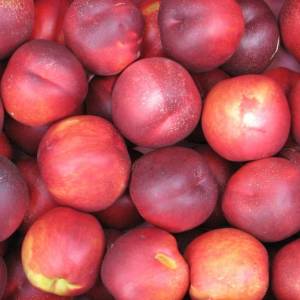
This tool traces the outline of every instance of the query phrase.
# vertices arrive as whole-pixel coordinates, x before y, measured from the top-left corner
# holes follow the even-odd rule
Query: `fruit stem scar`
[[[161,253],[157,253],[155,256],[156,261],[157,260],[166,267],[170,269],[172,269],[172,270],[177,268],[177,264],[175,260],[165,254]]]

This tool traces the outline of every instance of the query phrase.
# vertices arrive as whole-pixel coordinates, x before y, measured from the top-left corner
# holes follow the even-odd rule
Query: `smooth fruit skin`
[[[101,275],[104,284],[115,298],[119,300],[153,300],[181,300],[187,291],[189,278],[188,267],[178,250],[175,238],[165,231],[153,227],[151,228],[139,228],[131,230],[116,240],[113,247],[109,249],[102,264]]]
[[[161,41],[160,32],[158,22],[158,14],[160,6],[160,0],[142,0],[139,6],[144,18],[145,24],[144,34],[142,46],[142,50],[141,57],[156,57],[163,56],[163,49]]]
[[[191,149],[180,147],[167,147],[151,152],[143,156],[134,163],[132,173],[130,187],[130,194],[135,205],[140,213],[147,222],[171,232],[182,232],[193,228],[204,222],[214,210],[218,195],[218,186],[204,158],[198,153]]]
[[[6,58],[13,53],[13,51],[26,41],[30,36],[33,28],[34,18],[34,5],[33,0],[0,0],[0,29],[1,27],[0,36],[0,59]]]
[[[62,205],[66,205],[89,212],[102,210],[113,204],[123,193],[126,189],[130,171],[131,163],[126,146],[123,139],[111,123],[102,118],[95,116],[84,115],[80,116],[76,116],[65,119],[52,125],[43,138],[40,144],[38,152],[38,163],[43,178],[49,190],[55,197],[57,202]]]
[[[123,135],[133,143],[137,145],[149,148],[156,148],[171,145],[183,139],[191,133],[199,121],[202,104],[200,95],[194,82],[191,76],[182,66],[171,60],[162,57],[142,59],[128,67],[119,77],[113,90],[112,103],[112,115],[114,123],[119,129]]]
[[[223,67],[225,71],[232,75],[251,74],[255,73],[259,74],[270,64],[279,47],[279,30],[277,24],[276,19],[268,5],[263,0],[238,0],[239,5],[241,6],[245,22],[245,32],[240,42],[239,46],[231,58],[227,61]]]
[[[118,77],[117,76],[113,76],[101,77],[95,76],[92,80],[89,85],[89,89],[87,97],[85,101],[86,105],[86,110],[87,114],[96,115],[104,118],[111,121],[112,119],[112,91],[116,81]]]
[[[286,245],[277,253],[273,262],[272,271],[272,289],[275,296],[277,300],[300,300],[300,278],[299,274],[300,266],[300,240],[298,239],[292,242],[291,242]]]
[[[242,231],[231,228],[224,228],[210,231],[199,236],[189,245],[185,253],[185,257],[189,263],[191,280],[190,291],[191,300],[211,299],[218,300],[262,300],[267,291],[269,279],[268,270],[268,255],[266,250],[260,242],[250,235]]]
[[[58,205],[55,201],[54,197],[50,194],[41,176],[36,160],[29,157],[18,160],[16,164],[26,182],[29,189],[30,196],[29,205],[26,212],[23,222],[22,226],[22,230],[26,232],[29,228],[39,217],[45,213]]]
[[[50,1],[46,0],[36,0],[34,4],[35,8],[35,18],[33,31],[31,35],[31,39],[42,39],[51,40],[59,43],[64,45],[64,37],[62,29],[65,14],[69,6],[72,2],[72,0],[54,0]]]
[[[289,102],[291,111],[292,119],[292,135],[295,141],[299,144],[300,142],[300,79],[299,79],[292,88],[289,95]]]
[[[29,199],[29,195],[27,186],[19,171],[15,165],[9,160],[1,155],[0,160],[0,227],[0,241],[3,241],[12,235],[20,225],[23,220],[28,205]]]
[[[288,138],[290,127],[290,113],[288,103],[283,91],[273,80],[261,75],[245,75],[221,81],[210,91],[204,103],[204,107],[202,115],[202,128],[208,143],[218,154],[231,161],[244,161],[260,159],[274,155],[282,148]]]
[[[215,0],[161,0],[161,4],[158,18],[163,49],[166,54],[182,64],[190,70],[196,72],[200,72],[212,70],[225,63],[233,54],[238,46],[244,31],[244,22],[241,9],[235,0],[227,0],[223,1]]]
[[[32,285],[44,291],[63,296],[73,296],[82,294],[89,290],[95,283],[105,246],[105,240],[102,228],[94,216],[68,208],[58,207],[48,212],[42,216],[31,226],[24,239],[22,246],[22,263],[26,276]]]
[[[26,125],[33,126],[39,126],[44,125],[70,115],[82,104],[87,92],[87,81],[86,74],[82,66],[70,50],[63,46],[51,41],[41,40],[33,40],[23,45],[15,52],[10,60],[2,78],[1,87],[2,95],[5,108],[12,118]]]
[[[222,206],[224,214],[230,224],[252,234],[261,240],[267,242],[274,242],[283,240],[298,232],[300,228],[300,188],[299,184],[300,178],[300,169],[287,159],[274,157],[248,163],[240,168],[230,179],[223,195]]]
[[[299,35],[300,27],[300,17],[299,19],[300,11],[300,2],[297,0],[286,0],[281,8],[279,20],[282,40],[285,47],[290,53],[294,55],[298,62],[300,61],[300,39]]]
[[[97,218],[102,222],[100,223],[110,227],[108,228],[113,228],[122,230],[134,227],[143,221],[142,217],[141,217],[133,203],[130,197],[129,193],[126,193],[116,200],[111,206],[106,209],[96,213]]]
[[[0,299],[2,299],[2,298],[6,284],[7,278],[7,272],[5,263],[2,257],[0,257]]]
[[[74,0],[70,6],[66,14],[63,29],[67,46],[72,50],[88,70],[98,75],[111,75],[118,74],[132,62],[139,58],[144,26],[143,17],[137,6],[133,4],[130,0],[118,1],[120,0],[92,0],[88,1],[82,0]]]

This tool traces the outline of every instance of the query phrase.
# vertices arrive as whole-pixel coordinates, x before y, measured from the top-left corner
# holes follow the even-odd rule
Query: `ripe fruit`
[[[221,65],[232,56],[238,46],[244,31],[244,22],[242,12],[240,7],[235,0],[203,0],[199,1],[191,0],[161,0],[161,4],[158,17],[161,37],[164,52],[170,57],[184,65],[190,70],[196,72],[208,71],[216,68]]]
[[[129,177],[131,164],[127,149],[123,139],[111,123],[99,117],[85,115],[87,116],[76,116],[65,119],[52,125],[43,138],[40,144],[38,152],[38,163],[43,178],[49,190],[55,197],[57,202],[62,205],[66,205],[89,212],[102,210],[110,206],[122,195],[126,188]]]
[[[7,112],[15,119],[20,122],[30,126],[40,126],[55,121],[72,114],[82,103],[87,92],[87,80],[85,72],[82,66],[73,54],[66,47],[57,44],[51,41],[41,40],[33,40],[20,47],[12,56],[4,73],[1,84],[1,88],[4,105]]]
[[[150,148],[161,147],[173,144],[181,140],[190,134],[199,121],[201,109],[201,99],[195,83],[189,73],[180,65],[166,58],[159,57],[157,58],[149,58],[140,60],[127,68],[119,77],[114,87],[112,101],[112,115],[114,123],[125,137],[135,144],[141,146]]]
[[[32,226],[27,233],[22,245],[22,262],[25,273],[28,279],[33,286],[47,292],[62,296],[72,296],[82,294],[88,290],[94,285],[104,251],[105,245],[105,241],[103,231],[96,218],[90,215],[68,208],[58,207],[48,212],[39,218]]]
[[[130,193],[133,201],[139,212],[147,222],[171,232],[182,232],[193,228],[204,222],[209,216],[215,208],[218,195],[218,186],[206,162],[205,158],[195,151],[191,149],[180,147],[168,147],[151,152],[143,156],[134,163],[130,186]]]
[[[213,299],[217,300],[230,299],[235,300],[239,299],[248,300],[252,300],[263,299],[268,287],[268,255],[266,250],[260,242],[250,235],[242,231],[231,228],[223,228],[204,233],[194,240],[187,248],[185,255],[190,267],[191,276],[190,295],[192,300],[203,299]]]
[[[224,214],[230,224],[250,233],[265,242],[276,242],[288,238],[300,230],[300,169],[287,159],[281,158],[267,158],[265,159],[251,162],[241,167],[230,179],[224,192],[222,206]]]
[[[86,1],[84,0],[74,0],[70,6],[66,14],[63,28],[65,37],[65,41],[68,46],[80,60],[88,70],[98,75],[113,75],[119,73],[126,67],[140,56],[140,50],[144,26],[143,18],[138,8],[129,0],[93,0]]]
[[[259,159],[271,156],[277,153],[284,145],[288,137],[290,126],[290,113],[287,100],[281,88],[273,80],[261,75],[245,75],[221,81],[212,89],[205,100],[202,118],[202,126],[204,134],[210,146],[219,154],[228,160],[237,161],[243,161]]]
[[[105,257],[102,265],[101,276],[104,283],[115,299],[130,300],[148,300],[152,299],[159,300],[181,300],[184,296],[187,289],[189,280],[188,267],[178,250],[175,238],[168,233],[162,230],[154,228],[137,228],[128,232],[116,240],[113,247],[109,249]]]

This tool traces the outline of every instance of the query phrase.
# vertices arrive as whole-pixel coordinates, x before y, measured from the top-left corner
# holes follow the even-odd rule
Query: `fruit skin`
[[[130,187],[130,194],[135,205],[141,215],[147,222],[171,232],[182,232],[193,228],[204,222],[214,210],[218,195],[218,186],[203,156],[191,149],[180,147],[169,147],[156,150],[145,155],[134,163],[132,173]]]
[[[300,115],[300,79],[298,79],[291,89],[289,96],[289,102],[291,111],[292,119],[292,135],[295,141],[299,144],[300,142],[300,119],[299,121]]]
[[[238,0],[239,5],[241,6],[245,22],[245,32],[236,51],[231,58],[227,61],[223,67],[225,71],[232,75],[250,74],[255,73],[260,73],[271,63],[272,59],[277,51],[279,46],[279,31],[276,20],[270,8],[264,1],[258,0]]]
[[[86,108],[87,114],[96,115],[104,118],[110,121],[112,120],[112,91],[116,81],[118,77],[116,76],[101,77],[95,76],[92,80],[89,85],[89,91],[86,100]]]
[[[28,205],[29,199],[28,189],[26,183],[22,177],[19,171],[15,165],[11,161],[4,157],[0,156],[0,214],[0,242],[6,239],[11,236],[20,225],[23,220]]]
[[[62,205],[65,205],[89,212],[102,210],[110,206],[122,195],[126,188],[130,172],[131,164],[127,149],[123,139],[111,123],[100,117],[86,115],[70,117],[52,125],[43,138],[40,144],[38,152],[38,162],[42,177],[44,180],[48,189],[55,197],[57,202]]]
[[[67,300],[71,300],[74,298],[68,297],[62,297],[44,292],[34,287],[29,283],[23,270],[20,254],[20,249],[16,248],[8,254],[6,258],[7,266],[7,284],[5,290],[3,299],[8,300]]]
[[[300,290],[299,285],[300,279],[299,275],[300,263],[300,238],[294,241],[289,243],[279,250],[274,259],[272,269],[272,289],[275,296],[277,300],[289,300],[291,299],[296,300],[300,300]]]
[[[268,273],[268,253],[262,244],[252,236],[242,231],[231,228],[224,228],[210,231],[199,236],[189,245],[185,253],[185,257],[189,263],[191,278],[190,295],[192,300],[204,299],[225,300],[258,300],[263,298],[267,291],[269,278]]]
[[[119,77],[113,90],[112,103],[112,115],[114,123],[119,129],[123,135],[133,143],[137,145],[149,148],[156,148],[171,145],[181,140],[190,134],[199,121],[202,104],[200,95],[195,84],[190,75],[184,68],[175,62],[165,58],[159,57],[142,59],[127,68]]]
[[[142,0],[139,6],[144,18],[145,23],[144,36],[142,46],[142,50],[141,57],[158,57],[164,55],[160,36],[160,32],[158,22],[158,14],[160,6],[160,0]]]
[[[143,17],[137,6],[136,6],[129,0],[125,0],[121,2],[118,0],[92,0],[88,1],[82,0],[74,0],[70,6],[66,14],[63,29],[67,46],[72,50],[88,70],[98,75],[112,75],[120,73],[126,67],[140,56],[140,51],[142,40],[144,25]]]
[[[182,64],[190,70],[196,72],[200,72],[212,70],[225,63],[233,54],[238,46],[244,32],[244,22],[241,9],[237,2],[233,0],[217,1],[219,0],[175,0],[171,1],[167,0],[161,0],[161,4],[158,19],[163,49],[166,54]]]
[[[245,75],[221,81],[210,91],[204,103],[204,107],[202,115],[202,128],[205,136],[210,146],[220,155],[228,160],[239,161],[255,160],[274,155],[282,148],[288,137],[290,126],[290,113],[288,103],[283,91],[272,79],[262,75]]]
[[[0,26],[1,30],[0,35],[0,59],[6,58],[13,53],[13,51],[26,41],[30,36],[33,28],[34,18],[34,4],[32,0],[14,0],[8,1],[2,0],[0,3],[0,14],[1,18]]]
[[[1,84],[2,95],[5,108],[8,113],[16,120],[24,124],[31,126],[40,126],[55,121],[72,114],[76,108],[80,106],[86,96],[87,90],[87,80],[85,72],[81,64],[71,52],[67,48],[52,41],[40,40],[33,40],[20,47],[12,56],[4,73]]]
[[[46,292],[49,292],[61,296],[73,296],[82,294],[89,290],[95,283],[105,246],[105,237],[101,226],[96,219],[96,218],[88,214],[79,212],[70,208],[58,207],[48,212],[42,216],[31,226],[24,239],[22,246],[22,263],[26,276],[32,285]]]
[[[219,198],[218,196],[217,204],[214,210],[204,224],[205,228],[214,228],[225,225],[227,223],[223,214],[222,209],[222,195],[229,179],[233,173],[233,168],[232,164],[221,157],[216,153],[206,144],[197,145],[194,149],[201,154],[201,156],[205,159],[210,170],[217,184],[219,193],[218,192]]]
[[[22,230],[26,232],[29,228],[39,217],[45,213],[58,205],[55,201],[54,197],[50,194],[44,182],[41,177],[40,171],[39,171],[37,163],[34,159],[29,157],[18,160],[16,164],[26,182],[29,189],[30,195],[29,205],[26,212],[23,222],[22,226]]]
[[[222,206],[224,214],[230,224],[252,234],[261,240],[267,242],[273,242],[280,241],[289,237],[298,232],[300,228],[300,188],[299,184],[300,178],[300,169],[287,159],[274,157],[248,163],[240,168],[230,179],[223,195]]]
[[[184,296],[187,289],[189,280],[188,267],[178,250],[175,238],[167,232],[153,227],[151,228],[139,227],[128,232],[116,240],[113,247],[109,249],[103,261],[101,272],[101,276],[104,284],[115,298],[121,300],[134,300],[141,299],[148,300],[152,299],[161,300],[181,300]]]
[[[11,145],[5,134],[2,132],[0,135],[0,155],[3,156],[4,156],[11,160],[13,156],[13,150]]]
[[[280,12],[280,11],[285,0],[264,0],[269,6],[271,9],[276,18],[278,19]]]
[[[7,278],[7,272],[5,263],[2,257],[0,257],[0,299],[2,299],[2,298],[6,284]]]
[[[293,55],[294,55],[298,62],[300,61],[300,40],[299,36],[300,26],[300,21],[299,17],[300,11],[300,2],[296,0],[286,0],[283,5],[281,9],[279,19],[281,35],[283,43],[286,49]]]
[[[46,0],[35,0],[35,18],[33,31],[31,35],[31,39],[41,39],[52,40],[61,44],[64,44],[64,37],[62,29],[65,14],[69,6],[72,2],[72,0],[54,0],[50,1]]]
[[[137,225],[143,221],[142,217],[139,214],[130,197],[129,193],[126,193],[116,200],[111,206],[106,209],[96,213],[97,218],[101,221],[101,223],[111,228],[120,229],[127,229],[133,227]]]

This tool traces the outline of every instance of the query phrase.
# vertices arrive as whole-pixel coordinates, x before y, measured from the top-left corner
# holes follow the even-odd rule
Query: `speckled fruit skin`
[[[40,40],[33,40],[20,47],[12,56],[4,73],[1,84],[1,88],[4,105],[7,112],[16,120],[26,125],[33,126],[40,126],[55,121],[72,114],[76,108],[80,106],[86,96],[87,90],[87,80],[85,72],[81,64],[72,53],[67,48],[52,41]]]
[[[165,58],[160,57],[142,59],[128,67],[119,77],[114,87],[112,101],[112,114],[114,123],[125,137],[135,144],[145,147],[154,148],[171,145],[183,139],[191,133],[199,121],[202,104],[200,95],[192,78],[188,72],[181,66],[175,62]]]
[[[112,120],[112,91],[115,83],[118,77],[116,76],[101,77],[95,76],[92,80],[89,85],[89,89],[87,97],[85,101],[86,103],[86,110],[87,114],[96,115],[107,119],[108,120]]]
[[[82,62],[88,70],[98,75],[113,75],[118,73],[139,57],[144,27],[144,23],[142,15],[137,6],[133,4],[130,0],[118,1],[120,0],[91,0],[87,2],[86,0],[74,0],[71,5],[66,14],[63,28],[65,37],[65,42]]]
[[[8,300],[74,300],[70,297],[62,297],[52,294],[46,293],[34,287],[29,283],[23,270],[20,254],[20,249],[16,248],[9,252],[10,253],[6,256],[7,268],[7,284],[5,290],[3,299]]]
[[[0,186],[0,241],[4,240],[11,236],[20,225],[24,218],[27,207],[29,200],[29,196],[28,189],[25,182],[16,166],[10,161],[1,155],[0,160],[0,179],[1,177]]]
[[[122,195],[126,188],[130,172],[131,164],[127,149],[123,139],[111,123],[102,118],[95,116],[84,115],[72,117],[63,120],[52,125],[43,138],[40,144],[38,152],[38,163],[43,178],[49,190],[55,197],[58,203],[86,211],[98,211],[107,208]]]
[[[103,261],[101,272],[102,279],[105,285],[115,298],[121,300],[153,300],[181,300],[184,296],[187,290],[189,280],[188,267],[178,250],[175,238],[167,232],[151,227],[153,228],[139,228],[131,230],[116,240],[113,247],[109,249]]]
[[[30,198],[28,207],[22,225],[22,229],[26,232],[29,228],[40,216],[58,205],[55,201],[54,197],[50,194],[41,176],[36,160],[28,157],[18,160],[16,164],[22,176],[26,182],[29,189]]]
[[[194,149],[201,154],[201,155],[205,160],[217,184],[219,193],[217,204],[214,210],[210,216],[206,221],[204,225],[207,228],[215,228],[222,225],[227,224],[223,214],[221,205],[222,195],[225,188],[226,184],[233,173],[233,168],[230,162],[221,157],[216,153],[206,144],[201,145],[197,145]]]
[[[262,300],[267,291],[269,278],[268,269],[268,253],[262,244],[252,236],[242,231],[231,228],[223,228],[204,233],[194,240],[188,247],[185,253],[185,257],[189,263],[191,280],[190,295],[192,300],[208,299],[221,300]]]
[[[2,299],[2,298],[6,284],[7,276],[7,272],[5,263],[2,257],[0,257],[0,299]]]
[[[284,45],[288,51],[294,55],[300,63],[300,39],[299,35],[300,27],[300,2],[297,0],[286,0],[283,5],[281,10],[279,19],[280,23],[280,28],[282,40]]]
[[[111,206],[106,209],[96,213],[96,215],[101,222],[103,224],[111,228],[120,229],[127,229],[133,227],[137,225],[143,221],[142,217],[139,214],[131,199],[130,195],[127,192],[119,198],[114,202],[112,206]]]
[[[288,137],[290,126],[290,113],[288,103],[283,91],[279,85],[274,81],[263,75],[245,75],[221,81],[213,88],[208,95],[204,103],[204,107],[202,115],[202,128],[205,136],[210,146],[220,155],[228,160],[237,161],[244,161],[260,159],[271,156],[278,152],[284,145]]]
[[[34,7],[35,5],[35,18],[33,31],[31,35],[31,39],[41,39],[52,40],[64,45],[64,37],[62,29],[65,14],[72,0],[50,0],[52,1],[44,0],[35,0]]]
[[[279,46],[279,30],[277,24],[276,19],[271,10],[265,2],[261,0],[237,0],[242,9],[245,22],[245,32],[236,51],[232,57],[227,61],[223,67],[225,71],[232,75],[250,74],[255,73],[260,73],[271,63],[272,59],[277,51]]]
[[[130,193],[133,201],[139,212],[147,222],[171,232],[182,232],[193,228],[204,222],[214,210],[218,195],[218,189],[217,184],[204,158],[194,150],[181,147],[168,147],[151,152],[145,155],[134,163],[131,179],[130,188]]]
[[[88,214],[79,212],[70,208],[58,207],[48,212],[42,216],[34,223],[26,234],[22,246],[22,263],[26,276],[32,285],[46,292],[50,292],[57,295],[64,296],[73,296],[82,294],[89,290],[95,283],[104,251],[105,247],[105,240],[102,228],[96,218]],[[69,286],[63,288],[60,280],[65,280]],[[46,287],[45,283],[46,279],[52,280],[52,284]],[[39,280],[38,275],[45,277],[45,281]]]
[[[1,27],[0,36],[0,59],[3,59],[9,56],[10,54],[30,37],[33,28],[34,18],[34,5],[33,0],[0,0],[0,29]]]
[[[244,31],[244,22],[241,9],[235,0],[225,0],[221,1],[217,0],[171,0],[161,0],[161,4],[158,18],[163,49],[166,54],[182,64],[192,71],[199,72],[208,71],[214,69],[223,64],[232,56],[238,46]]]
[[[161,41],[160,32],[158,24],[158,14],[160,6],[160,0],[142,0],[139,6],[144,18],[145,24],[144,36],[142,46],[142,50],[141,57],[154,57],[163,56],[163,49]]]
[[[289,237],[298,232],[300,228],[300,188],[299,184],[300,178],[300,169],[287,159],[281,158],[268,158],[248,163],[239,169],[230,179],[223,195],[222,206],[224,214],[230,224],[252,234],[261,240],[267,242],[273,242],[280,241]]]
[[[275,296],[277,300],[300,300],[300,278],[299,274],[300,266],[300,239],[298,239],[286,245],[277,253],[273,262],[272,271],[272,289]]]
[[[295,85],[292,88],[289,95],[289,102],[291,110],[292,120],[292,135],[295,141],[299,144],[300,144],[300,78]]]

